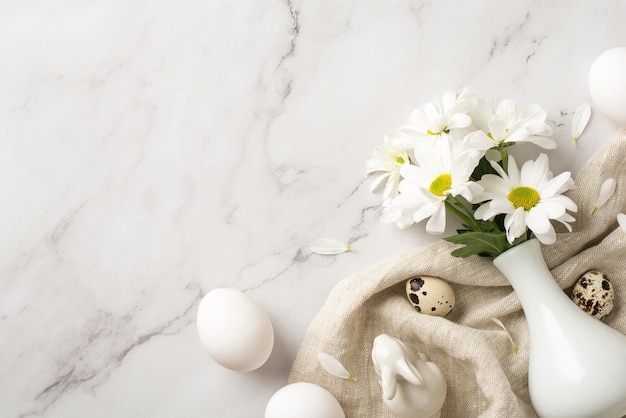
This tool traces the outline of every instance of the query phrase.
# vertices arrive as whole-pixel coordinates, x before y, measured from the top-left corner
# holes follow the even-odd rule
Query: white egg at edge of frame
[[[626,127],[626,47],[618,47],[607,50],[597,57],[591,66],[588,77],[589,91],[595,108],[620,127]]]
[[[296,417],[301,418],[345,418],[345,414],[341,406],[335,397],[325,389],[318,385],[306,382],[296,382],[283,387],[274,394],[269,401],[266,407],[265,414],[265,418],[292,418]]]
[[[260,305],[247,295],[235,289],[222,288],[211,291],[205,295],[199,305],[197,313],[197,328],[200,341],[211,357],[219,364],[224,367],[235,371],[244,372],[255,370],[262,366],[270,357],[274,344],[274,331],[270,318]]]

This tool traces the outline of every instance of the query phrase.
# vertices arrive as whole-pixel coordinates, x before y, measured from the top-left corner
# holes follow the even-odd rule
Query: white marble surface
[[[432,241],[420,226],[404,232],[378,222],[380,197],[370,193],[364,165],[385,134],[393,131],[412,111],[445,90],[468,86],[482,96],[513,99],[522,104],[538,103],[546,109],[560,148],[549,153],[554,171],[576,170],[617,128],[596,112],[576,149],[569,140],[569,125],[575,107],[589,99],[586,77],[591,63],[604,49],[626,45],[626,3],[615,1],[407,1],[221,0],[143,1],[7,0],[0,3],[0,369],[0,417],[262,417],[268,398],[285,383],[303,334],[333,286],[345,276],[386,257]],[[195,312],[203,294],[219,286],[243,290],[268,310],[277,334],[275,350],[266,366],[247,374],[231,372],[215,364],[202,349],[195,330]],[[352,244],[355,252],[332,257],[311,254],[306,245],[319,237],[332,237]],[[538,154],[539,150],[521,148],[516,152]]]

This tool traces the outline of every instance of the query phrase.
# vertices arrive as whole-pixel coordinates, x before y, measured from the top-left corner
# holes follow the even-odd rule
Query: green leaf
[[[500,231],[505,231],[506,229],[504,225],[505,215],[506,214],[499,214],[494,217],[493,222]]]
[[[466,232],[461,234],[445,238],[446,241],[456,244],[464,245],[463,247],[455,249],[451,254],[456,257],[462,258],[466,258],[472,255],[476,255],[494,258],[513,247],[514,244],[510,244],[507,239],[505,232],[488,233],[484,232]]]
[[[463,247],[455,249],[450,255],[461,258],[466,258],[472,255],[478,255],[484,257],[494,258],[517,245],[532,238],[532,234],[529,229],[527,232],[514,240],[512,244],[508,242],[505,232],[500,231],[484,232],[473,232],[475,231],[464,232],[456,231],[460,234],[443,239],[452,243],[457,244],[464,245]]]
[[[471,176],[471,178],[477,181],[481,179],[483,175],[488,174],[498,174],[486,158],[487,157],[482,157],[479,162],[479,163],[474,170]]]

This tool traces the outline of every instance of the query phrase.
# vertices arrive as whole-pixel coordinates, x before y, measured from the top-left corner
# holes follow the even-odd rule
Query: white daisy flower
[[[546,112],[537,105],[532,105],[526,108],[516,106],[512,100],[506,99],[497,103],[483,101],[478,104],[471,117],[479,130],[469,134],[466,139],[470,144],[478,149],[485,151],[489,149],[506,143],[531,142],[545,149],[556,149],[556,142],[548,137],[553,134],[551,127],[546,124]]]
[[[368,169],[367,174],[379,173],[371,185],[371,191],[374,191],[384,183],[386,184],[383,192],[383,198],[385,201],[398,195],[398,186],[401,180],[400,169],[405,163],[409,163],[409,156],[407,150],[399,148],[394,146],[390,137],[385,136],[383,147],[375,150],[375,158],[370,159],[366,163]]]
[[[536,161],[526,161],[520,172],[513,157],[509,156],[508,174],[497,164],[491,163],[499,175],[488,174],[483,176],[478,183],[484,188],[483,192],[474,197],[473,203],[485,202],[475,212],[475,219],[489,220],[499,214],[506,214],[504,222],[508,241],[512,242],[526,232],[527,227],[532,231],[539,241],[545,244],[553,244],[556,239],[555,231],[550,220],[556,220],[563,224],[571,231],[570,223],[575,219],[565,211],[577,212],[577,205],[569,198],[561,194],[572,188],[574,184],[570,172],[565,172],[554,178],[548,167],[548,158],[545,154],[541,154]]]
[[[394,139],[395,145],[404,148],[414,148],[420,141],[420,139],[434,139],[443,134],[450,134],[454,136],[458,131],[462,132],[472,124],[472,120],[468,113],[476,106],[477,102],[468,90],[464,90],[459,94],[453,91],[449,91],[442,94],[436,103],[428,103],[423,110],[419,109],[414,110],[410,117],[409,123],[399,129],[400,135]],[[461,138],[464,136],[459,134]]]
[[[444,232],[446,223],[446,211],[445,202],[448,196],[461,196],[470,202],[474,195],[482,191],[482,187],[469,179],[480,158],[480,153],[472,149],[465,149],[461,143],[450,141],[445,133],[438,142],[432,143],[425,142],[416,148],[415,157],[417,165],[407,164],[400,169],[403,179],[399,186],[399,196],[393,199],[386,209],[382,221],[394,223],[401,228],[405,228],[414,223],[418,223],[429,218],[426,228],[427,233],[439,234]]]

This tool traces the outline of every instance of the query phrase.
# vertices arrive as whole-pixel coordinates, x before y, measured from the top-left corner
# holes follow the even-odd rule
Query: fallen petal
[[[601,186],[599,196],[596,204],[592,207],[591,212],[592,213],[602,206],[611,198],[615,191],[616,183],[614,178],[607,178]]]
[[[591,106],[586,103],[580,105],[575,112],[572,122],[571,129],[572,138],[574,143],[577,143],[578,139],[584,131],[589,121],[591,114]]]
[[[626,214],[622,213],[620,213],[617,215],[617,219],[618,223],[623,231],[626,232]]]
[[[324,255],[334,255],[353,250],[350,246],[333,239],[327,238],[322,238],[316,240],[309,245],[309,247],[314,253]]]
[[[499,319],[495,318],[491,318],[491,320],[503,330],[506,334],[512,346],[512,351],[515,356],[517,353],[517,346],[512,338],[510,334],[504,325]]]
[[[327,372],[336,377],[356,381],[356,377],[351,374],[337,359],[325,353],[318,353],[318,359],[321,365]]]

